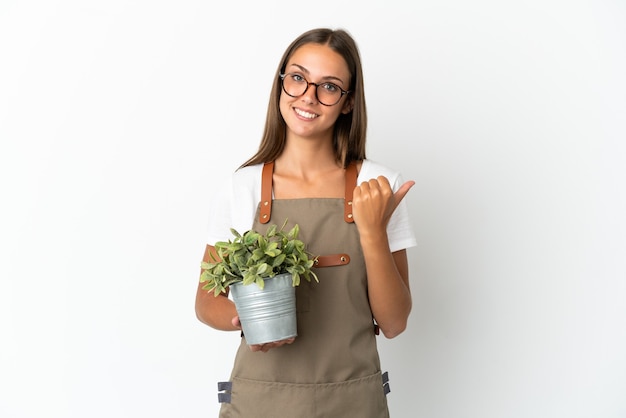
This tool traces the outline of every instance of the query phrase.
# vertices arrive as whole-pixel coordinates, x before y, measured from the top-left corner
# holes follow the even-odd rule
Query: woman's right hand
[[[250,350],[254,352],[260,351],[262,352],[266,352],[273,348],[279,347],[286,344],[291,344],[295,341],[295,337],[287,339],[268,343],[261,344],[257,344],[249,345]],[[241,324],[238,316],[232,317],[232,325],[238,328],[241,329]]]

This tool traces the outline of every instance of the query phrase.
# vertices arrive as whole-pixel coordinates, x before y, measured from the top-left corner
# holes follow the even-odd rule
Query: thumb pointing
[[[394,193],[394,197],[396,208],[402,200],[406,195],[410,189],[414,186],[415,182],[413,181],[407,181]]]

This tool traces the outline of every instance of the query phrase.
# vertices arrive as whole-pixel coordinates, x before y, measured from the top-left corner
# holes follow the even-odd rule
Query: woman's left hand
[[[358,227],[361,234],[368,233],[380,233],[385,231],[390,218],[394,211],[410,189],[416,183],[413,181],[407,181],[394,193],[387,178],[383,176],[362,183],[355,188],[353,195],[353,218]]]

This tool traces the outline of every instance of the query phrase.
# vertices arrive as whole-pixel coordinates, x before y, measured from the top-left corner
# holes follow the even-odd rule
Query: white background
[[[104,2],[71,0],[29,1],[3,0],[0,6],[0,417],[216,417],[216,381],[228,379],[238,335],[215,331],[196,321],[193,305],[212,187],[253,153],[259,143],[272,77],[285,46],[300,33],[316,26],[346,27],[361,47],[370,119],[368,157],[396,168],[417,184],[407,196],[420,246],[409,251],[414,307],[407,332],[393,340],[379,339],[383,366],[391,375],[390,409],[394,418],[626,417],[626,4],[622,1],[392,1],[242,2],[111,0]]]

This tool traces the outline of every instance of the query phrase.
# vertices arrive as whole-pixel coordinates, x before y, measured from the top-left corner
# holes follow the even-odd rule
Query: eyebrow
[[[324,80],[335,80],[341,82],[341,84],[345,84],[341,78],[334,76],[325,76],[321,78]],[[310,74],[309,70],[302,66],[298,64],[293,63],[289,65],[292,66],[294,66],[299,68],[300,70],[306,74]]]

